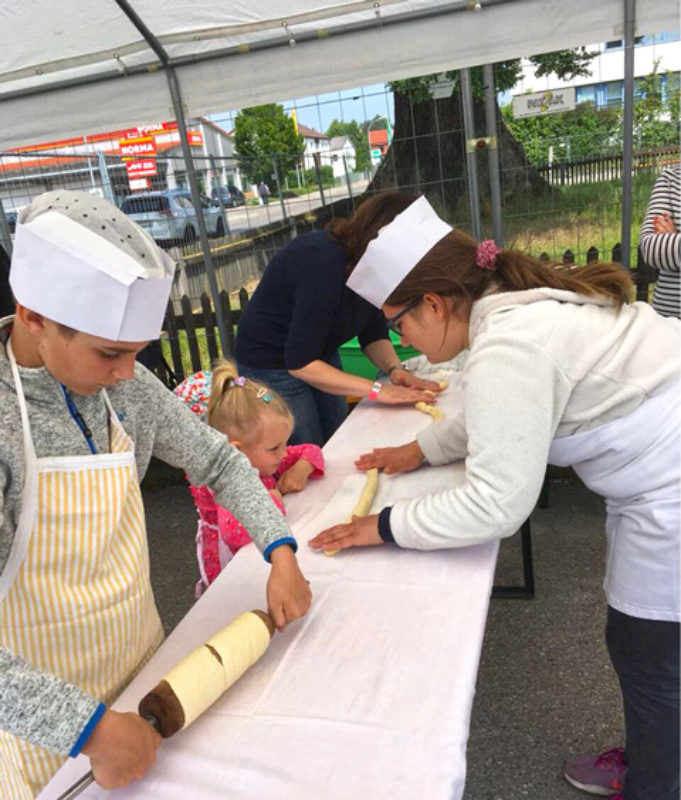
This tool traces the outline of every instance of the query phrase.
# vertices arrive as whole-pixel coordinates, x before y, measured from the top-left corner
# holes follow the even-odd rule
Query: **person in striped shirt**
[[[657,312],[664,316],[681,318],[681,165],[677,164],[664,170],[658,178],[654,186],[640,234],[640,245],[642,257],[647,264],[659,270],[658,278],[655,286],[652,305]]]

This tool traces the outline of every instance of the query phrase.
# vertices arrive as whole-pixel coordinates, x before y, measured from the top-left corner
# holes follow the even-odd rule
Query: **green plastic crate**
[[[344,371],[353,374],[373,380],[375,379],[378,371],[376,367],[365,355],[361,349],[356,337],[339,348],[340,355]],[[396,352],[402,362],[414,356],[419,355],[419,351],[411,347],[404,347],[399,344],[399,338],[390,330],[390,337]]]

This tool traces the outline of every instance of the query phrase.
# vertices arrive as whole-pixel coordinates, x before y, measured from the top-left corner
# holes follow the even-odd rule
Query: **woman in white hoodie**
[[[449,360],[467,347],[471,350],[462,376],[463,414],[430,426],[414,442],[360,456],[359,469],[378,467],[393,473],[465,459],[465,479],[460,486],[414,500],[402,500],[374,515],[323,531],[311,541],[312,546],[333,549],[393,542],[399,546],[426,550],[465,546],[512,534],[531,513],[540,492],[546,463],[572,467],[588,487],[607,498],[607,563],[604,587],[608,604],[606,640],[623,692],[627,749],[565,764],[566,779],[588,792],[633,800],[671,800],[679,797],[679,434],[681,327],[679,320],[662,318],[644,303],[628,304],[632,286],[626,273],[616,264],[553,267],[517,252],[502,250],[491,241],[479,243],[442,222],[422,197],[380,231],[351,275],[347,285],[382,309],[391,328],[435,363]]]

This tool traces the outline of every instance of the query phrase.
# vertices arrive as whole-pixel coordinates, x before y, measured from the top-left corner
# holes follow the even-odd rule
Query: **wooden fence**
[[[200,310],[193,308],[190,298],[184,295],[180,298],[181,314],[174,309],[178,302],[170,302],[167,310],[162,337],[164,354],[157,346],[154,357],[143,361],[165,384],[172,386],[187,376],[186,365],[189,361],[190,373],[209,368],[214,361],[220,357],[219,338],[213,305],[209,295],[204,292],[200,297]],[[242,287],[238,292],[239,308],[232,308],[229,294],[225,291],[220,292],[219,299],[226,328],[229,352],[224,355],[231,356],[234,348],[235,330],[242,312],[249,300],[248,292]],[[657,279],[656,272],[643,261],[639,250],[636,268],[629,271],[636,286],[636,300],[648,301],[649,286]],[[621,246],[618,242],[605,257],[612,262],[621,263]],[[599,261],[599,249],[591,246],[586,252],[586,264]],[[561,261],[565,264],[575,264],[575,253],[569,249],[562,254]],[[538,258],[551,262],[551,257],[545,251]]]
[[[537,168],[540,175],[548,182],[554,185],[569,185],[622,179],[622,153],[609,154],[580,160],[558,161]],[[654,150],[636,152],[633,156],[633,170],[650,169],[659,170],[666,166],[679,162],[679,146],[673,146]]]

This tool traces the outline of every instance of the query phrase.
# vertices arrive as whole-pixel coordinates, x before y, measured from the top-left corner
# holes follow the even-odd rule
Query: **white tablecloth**
[[[363,486],[363,476],[354,470],[353,459],[373,446],[405,443],[430,422],[430,417],[411,409],[362,403],[325,447],[327,475],[288,500],[288,518],[300,545],[299,560],[315,594],[310,614],[275,636],[265,656],[191,727],[162,743],[157,763],[143,780],[110,794],[112,800],[355,800],[455,800],[463,795],[470,714],[498,543],[448,551],[424,552],[402,550],[392,545],[359,549],[330,558],[308,548],[305,542],[320,530],[346,518]],[[265,607],[265,585],[269,569],[252,545],[243,548],[172,633],[114,706],[118,710],[136,710],[138,700],[178,661],[244,610]],[[410,474],[380,477],[375,511],[397,499],[427,494],[460,478],[460,466],[427,467]],[[52,800],[90,768],[83,756],[67,763],[39,797]],[[445,413],[458,403],[454,386],[439,401]],[[91,799],[110,796],[94,785],[80,796]]]

